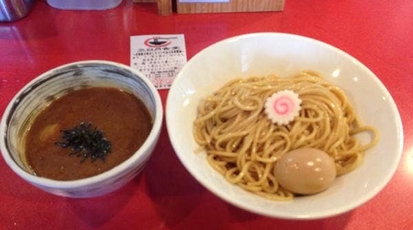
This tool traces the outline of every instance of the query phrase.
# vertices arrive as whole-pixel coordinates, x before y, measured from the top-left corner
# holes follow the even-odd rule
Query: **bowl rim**
[[[204,48],[190,59],[187,63],[180,71],[176,77],[170,89],[166,104],[166,124],[168,133],[171,138],[171,142],[176,154],[181,162],[194,179],[199,182],[202,186],[221,199],[235,206],[247,211],[269,217],[296,220],[308,220],[326,218],[339,215],[350,211],[358,207],[367,202],[377,195],[387,185],[394,175],[398,167],[403,151],[404,139],[403,126],[398,108],[393,98],[388,90],[378,77],[365,65],[357,59],[348,53],[328,43],[306,36],[296,34],[277,32],[257,32],[238,35],[218,41]],[[398,138],[397,149],[395,149],[395,160],[387,175],[375,189],[369,192],[368,196],[356,202],[351,202],[343,208],[306,215],[297,215],[293,216],[288,214],[276,213],[269,213],[256,208],[252,208],[246,205],[234,198],[228,198],[202,178],[202,176],[197,175],[192,168],[184,158],[185,153],[179,153],[179,148],[174,137],[172,116],[169,111],[173,102],[171,91],[179,91],[179,84],[184,72],[195,62],[211,49],[233,41],[245,39],[259,36],[266,36],[270,37],[277,36],[281,36],[299,39],[306,40],[335,52],[347,59],[352,60],[354,63],[374,77],[372,80],[376,82],[378,87],[388,96],[388,103],[394,113],[398,133]]]
[[[10,101],[3,114],[0,125],[0,149],[4,160],[14,172],[25,180],[31,183],[44,188],[51,188],[69,190],[80,188],[86,186],[86,185],[97,184],[121,174],[126,171],[126,169],[146,159],[144,152],[150,149],[152,143],[156,141],[161,129],[163,118],[163,111],[162,102],[158,91],[150,80],[142,73],[126,65],[112,61],[102,60],[85,60],[80,61],[72,62],[55,67],[41,74],[30,81],[18,91]],[[155,101],[155,116],[153,122],[153,126],[147,138],[140,148],[129,158],[113,168],[97,175],[77,180],[61,181],[43,177],[39,177],[29,173],[18,165],[14,160],[6,146],[7,128],[6,120],[10,116],[11,109],[16,100],[19,96],[33,85],[47,77],[54,72],[71,66],[82,65],[86,66],[91,65],[102,65],[107,66],[116,67],[130,72],[145,83],[145,84],[149,89]]]

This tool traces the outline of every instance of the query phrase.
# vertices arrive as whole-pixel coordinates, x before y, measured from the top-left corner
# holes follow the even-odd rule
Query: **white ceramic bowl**
[[[145,166],[157,142],[160,132],[163,116],[163,109],[159,94],[151,82],[142,74],[125,65],[112,62],[98,60],[77,62],[61,66],[44,73],[30,82],[16,94],[7,107],[2,118],[0,126],[0,146],[3,157],[12,170],[25,180],[45,191],[58,195],[69,197],[93,197],[109,193],[123,186],[138,174]],[[62,94],[69,89],[79,88],[84,86],[109,86],[127,90],[142,100],[148,109],[153,119],[153,126],[148,137],[138,151],[128,159],[111,170],[89,178],[70,181],[60,181],[34,176],[26,169],[20,148],[23,134],[27,128],[26,122],[31,115],[32,111],[40,109],[52,98]]]
[[[244,35],[226,39],[208,47],[196,55],[184,66],[172,85],[167,99],[166,116],[167,127],[170,138],[177,155],[186,168],[202,185],[222,199],[234,205],[257,214],[273,217],[291,219],[312,219],[328,217],[349,211],[366,202],[377,194],[389,182],[397,167],[402,153],[403,137],[401,120],[396,106],[391,96],[379,79],[365,66],[353,57],[332,46],[313,39],[295,35],[278,33],[258,33]],[[290,76],[304,69],[316,70],[322,74],[331,82],[342,88],[346,93],[355,107],[364,123],[374,126],[380,131],[380,141],[378,145],[367,152],[363,164],[353,172],[338,178],[327,191],[314,195],[295,198],[292,202],[279,202],[267,200],[229,183],[208,164],[205,158],[205,152],[196,154],[194,150],[198,147],[192,135],[193,122],[196,116],[197,108],[200,99],[216,90],[230,79],[255,75],[260,76],[271,74],[276,74],[280,76]]]

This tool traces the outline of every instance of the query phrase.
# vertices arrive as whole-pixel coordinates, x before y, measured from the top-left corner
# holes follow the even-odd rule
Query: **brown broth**
[[[143,102],[130,93],[113,88],[99,87],[93,87],[73,91],[55,100],[46,108],[38,114],[31,125],[26,135],[25,148],[25,154],[27,163],[32,170],[37,176],[60,180],[73,180],[90,177],[106,171],[118,165],[130,157],[141,146],[148,136],[152,127],[153,122],[148,110]],[[94,128],[96,127],[103,132],[107,140],[111,142],[112,150],[106,158],[106,161],[98,159],[92,162],[90,158],[82,162],[82,157],[70,156],[71,148],[63,148],[55,144],[55,142],[61,141],[61,130],[71,129],[78,125],[82,121],[86,123],[91,122]]]

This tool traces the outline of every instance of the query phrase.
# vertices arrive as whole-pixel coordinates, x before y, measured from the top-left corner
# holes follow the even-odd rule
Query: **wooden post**
[[[137,3],[157,3],[158,10],[158,14],[163,16],[167,16],[172,14],[173,12],[172,5],[172,1],[176,1],[174,0],[132,0],[132,2]]]
[[[163,16],[167,16],[172,14],[172,0],[157,0],[158,14]]]

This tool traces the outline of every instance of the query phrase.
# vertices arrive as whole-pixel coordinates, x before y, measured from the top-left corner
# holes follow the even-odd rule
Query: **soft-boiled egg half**
[[[294,193],[303,195],[314,194],[325,190],[332,184],[336,177],[336,169],[334,161],[326,152],[313,148],[301,148],[286,153],[279,159],[274,167],[274,175],[277,179],[281,187]]]

